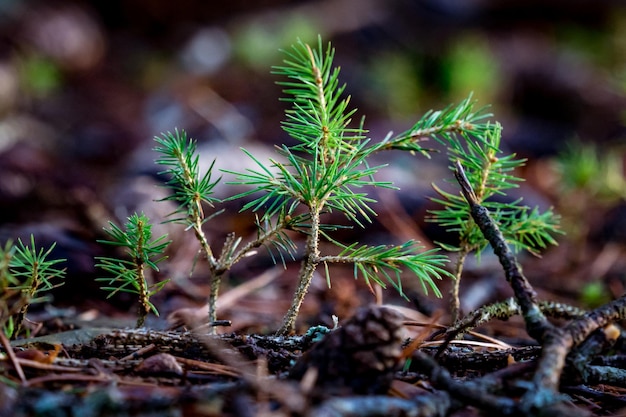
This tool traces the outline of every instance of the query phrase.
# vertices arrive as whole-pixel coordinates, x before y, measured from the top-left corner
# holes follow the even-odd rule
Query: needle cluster
[[[531,208],[523,204],[521,198],[514,201],[506,201],[506,194],[508,190],[518,187],[523,179],[514,172],[525,164],[525,160],[516,158],[515,154],[503,155],[501,148],[501,125],[486,123],[477,124],[471,122],[462,129],[454,130],[434,136],[436,140],[445,146],[453,171],[458,164],[463,166],[477,203],[488,209],[505,239],[516,251],[523,250],[536,254],[549,245],[557,244],[554,235],[560,232],[558,228],[559,218],[551,209],[541,212],[537,207]],[[459,253],[455,268],[455,281],[451,295],[451,313],[454,322],[459,318],[459,285],[465,260],[468,254],[473,252],[478,256],[490,244],[472,218],[466,199],[460,194],[446,191],[436,185],[432,185],[439,196],[432,199],[443,208],[431,211],[432,216],[429,220],[438,223],[449,231],[458,235],[458,244],[454,245],[439,243],[442,248]],[[451,108],[448,113],[471,114],[473,102],[466,100],[456,107]],[[438,114],[434,113],[430,117],[434,117]]]
[[[15,245],[12,241],[7,241],[4,248],[0,248],[0,324],[5,335],[14,339],[21,332],[26,315],[30,305],[50,301],[46,293],[63,284],[62,280],[65,275],[65,270],[57,268],[59,263],[65,262],[65,259],[50,259],[50,255],[57,244],[53,244],[47,249],[36,247],[34,236],[30,235],[30,244],[24,244],[20,238]]]
[[[168,281],[164,280],[151,285],[147,282],[146,270],[159,271],[157,264],[166,258],[163,254],[169,243],[166,234],[153,240],[150,220],[143,214],[135,213],[129,217],[124,229],[109,221],[109,228],[104,229],[111,240],[101,240],[97,242],[122,248],[126,255],[124,259],[105,257],[96,257],[97,266],[110,275],[95,280],[107,283],[101,288],[109,292],[108,298],[120,292],[130,293],[138,296],[140,305],[137,323],[137,327],[143,326],[147,315],[151,312],[158,316],[158,311],[149,298],[161,290]]]
[[[173,222],[182,224],[188,229],[192,229],[208,262],[211,271],[209,305],[209,322],[215,322],[217,318],[216,306],[222,274],[226,269],[219,263],[203,230],[203,224],[220,212],[215,213],[207,218],[204,213],[203,205],[213,206],[220,200],[213,196],[213,190],[220,180],[220,178],[212,182],[212,174],[215,160],[202,175],[199,166],[199,157],[196,146],[196,141],[188,137],[185,131],[180,132],[176,129],[174,133],[168,132],[154,138],[158,145],[153,149],[160,154],[155,163],[169,168],[159,174],[169,175],[169,180],[164,184],[173,193],[161,201],[172,201],[178,204],[177,210],[170,214],[171,218],[167,222]]]
[[[346,86],[339,83],[339,68],[333,67],[334,49],[329,45],[325,48],[320,39],[316,48],[300,42],[287,51],[283,66],[274,67],[274,73],[284,78],[278,84],[284,87],[285,100],[292,106],[287,110],[283,128],[297,143],[292,146],[282,145],[278,150],[278,157],[266,164],[244,151],[258,167],[244,172],[227,171],[236,176],[235,184],[249,186],[249,190],[232,198],[252,197],[242,208],[259,213],[262,221],[271,222],[293,229],[297,221],[298,229],[306,234],[306,246],[294,299],[278,333],[285,334],[293,331],[296,316],[317,267],[323,265],[330,283],[329,263],[353,263],[355,278],[361,276],[368,284],[374,282],[384,287],[389,284],[402,292],[401,273],[408,270],[422,283],[425,290],[430,289],[439,294],[434,280],[449,274],[443,267],[447,258],[432,251],[420,252],[422,248],[415,242],[408,242],[400,246],[343,244],[332,238],[332,231],[347,225],[322,223],[322,218],[332,212],[342,213],[350,224],[362,228],[377,214],[372,205],[376,202],[367,192],[373,187],[395,189],[391,182],[377,180],[375,176],[384,165],[371,166],[369,161],[372,154],[391,149],[402,149],[425,153],[414,136],[404,135],[375,142],[369,139],[362,121],[354,127],[352,120],[356,110],[349,107],[350,96],[342,96]],[[339,255],[322,255],[320,248],[321,239],[336,245]]]

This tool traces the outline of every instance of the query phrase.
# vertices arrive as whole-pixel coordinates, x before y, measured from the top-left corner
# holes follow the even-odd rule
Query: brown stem
[[[294,332],[295,328],[295,322],[305,295],[306,295],[315,271],[320,261],[319,244],[319,209],[315,206],[310,208],[311,216],[311,229],[307,239],[306,248],[306,254],[299,273],[299,279],[298,284],[291,306],[285,316],[281,326],[277,333],[279,335],[287,335]]]
[[[454,324],[459,320],[461,315],[459,293],[461,277],[465,260],[470,251],[467,246],[462,246],[462,247],[455,265],[455,279],[450,290],[450,305],[451,323]]]
[[[137,259],[136,261],[137,279],[139,287],[139,297],[140,305],[138,311],[138,315],[136,325],[137,328],[143,327],[145,323],[145,320],[150,311],[150,307],[148,301],[148,293],[143,264],[141,260]]]
[[[195,202],[196,206],[191,215],[192,225],[195,235],[200,244],[209,264],[210,270],[212,271],[210,285],[210,293],[208,302],[209,312],[208,322],[211,323],[217,321],[217,312],[216,306],[219,293],[219,289],[221,281],[221,277],[222,273],[217,273],[217,263],[207,239],[202,229],[203,215],[200,201],[199,200]],[[215,328],[210,326],[210,331],[213,335],[215,332]]]

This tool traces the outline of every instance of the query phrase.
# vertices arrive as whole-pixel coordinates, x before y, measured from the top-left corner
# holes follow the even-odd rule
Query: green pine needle
[[[261,236],[273,228],[266,225],[283,225],[292,230],[306,233],[307,240],[299,281],[292,305],[278,333],[287,333],[293,329],[294,321],[313,274],[319,264],[323,262],[329,282],[328,263],[347,262],[354,264],[355,276],[359,276],[369,285],[376,283],[384,287],[389,283],[402,294],[401,273],[408,271],[418,278],[425,291],[440,295],[434,280],[450,275],[443,267],[447,259],[430,251],[425,252],[414,241],[398,246],[344,246],[329,236],[335,229],[353,226],[365,227],[377,214],[373,205],[377,202],[368,193],[368,189],[374,187],[396,189],[391,182],[376,180],[376,174],[386,165],[370,165],[369,160],[372,155],[384,150],[402,149],[425,154],[429,151],[417,144],[422,136],[432,136],[436,130],[441,133],[472,129],[479,132],[480,125],[472,126],[487,116],[472,113],[470,100],[462,111],[455,109],[429,114],[408,133],[395,137],[390,136],[378,142],[368,139],[363,118],[358,125],[351,124],[356,110],[349,107],[349,96],[344,96],[345,85],[339,83],[339,69],[333,66],[334,50],[330,45],[324,46],[320,38],[315,49],[300,41],[285,52],[286,58],[283,65],[274,68],[274,73],[284,78],[279,82],[291,107],[287,110],[283,128],[297,143],[292,146],[277,147],[278,157],[265,164],[247,151],[242,150],[254,163],[255,167],[242,172],[230,170],[224,171],[236,177],[230,184],[248,186],[248,190],[234,196],[229,200],[248,199],[241,209],[258,213],[260,220],[257,226]],[[293,241],[285,234],[277,232],[272,235],[272,243],[284,262],[283,253],[292,253]],[[319,246],[322,237],[334,243],[341,249],[341,256],[321,256]],[[332,212],[342,213],[350,225],[321,223],[320,217]],[[436,128],[433,124],[445,124]]]
[[[436,136],[437,140],[447,146],[449,158],[452,164],[459,162],[464,168],[468,179],[481,203],[488,208],[499,225],[506,239],[517,249],[524,249],[536,254],[550,244],[557,244],[554,235],[560,232],[558,228],[559,217],[549,210],[541,215],[537,208],[532,209],[521,204],[521,199],[510,203],[503,203],[493,200],[492,197],[506,195],[506,190],[516,187],[523,179],[515,175],[514,171],[524,165],[525,159],[516,159],[514,155],[500,155],[501,126],[497,124],[487,124],[479,130],[480,134],[468,132],[457,135]],[[433,198],[433,201],[440,204],[443,208],[431,211],[432,217],[427,219],[443,226],[450,232],[458,233],[461,242],[467,249],[480,251],[486,247],[487,242],[471,219],[468,206],[464,198],[458,193],[454,194],[444,191],[440,187],[432,185],[440,197]]]
[[[478,115],[472,111],[473,103],[468,100],[472,97],[440,114],[432,113],[427,120],[432,123],[438,121],[440,125],[450,127],[446,130],[436,129],[428,132],[434,139],[445,146],[453,171],[457,163],[462,166],[479,204],[487,208],[506,240],[515,250],[525,250],[536,255],[550,244],[556,244],[555,234],[561,233],[558,227],[559,218],[551,209],[541,214],[537,208],[531,209],[521,203],[521,199],[506,204],[493,197],[506,195],[507,190],[517,187],[523,179],[516,175],[515,171],[525,164],[525,159],[518,159],[513,155],[503,155],[500,149],[502,127],[498,124],[484,122],[485,115]],[[460,252],[455,268],[455,282],[451,290],[451,314],[454,322],[460,318],[459,285],[466,256],[473,252],[478,258],[489,243],[472,219],[467,201],[460,193],[450,193],[433,184],[438,196],[431,199],[443,208],[430,211],[431,217],[426,220],[438,223],[449,232],[457,234],[459,243],[455,245],[439,244],[446,250]],[[458,121],[470,118],[471,122],[453,122],[456,117]],[[422,128],[422,133],[430,124],[425,124]]]
[[[65,276],[65,269],[58,269],[58,264],[65,262],[65,259],[48,259],[56,246],[55,242],[47,249],[36,247],[34,235],[30,235],[30,244],[24,244],[20,238],[15,245],[8,241],[2,252],[3,263],[2,268],[2,295],[8,297],[19,293],[18,299],[3,300],[2,312],[7,316],[0,317],[2,326],[5,333],[14,338],[20,333],[22,325],[30,305],[50,301],[46,293],[63,284],[62,280]],[[7,301],[11,304],[6,306]]]
[[[389,282],[403,297],[401,274],[403,270],[410,271],[418,278],[426,295],[430,289],[437,297],[442,296],[433,278],[440,280],[445,276],[449,276],[449,272],[443,268],[449,260],[446,256],[437,253],[437,249],[425,251],[423,247],[413,240],[398,246],[389,246],[383,245],[373,246],[353,244],[347,246],[334,242],[344,249],[336,256],[329,256],[321,257],[320,262],[326,263],[354,263],[354,278],[361,276],[370,287],[372,281],[385,289]],[[326,267],[328,281],[330,282],[330,276]]]
[[[213,190],[222,178],[212,181],[212,172],[215,160],[202,176],[199,171],[199,156],[196,150],[196,142],[187,136],[186,132],[175,129],[174,133],[168,132],[159,137],[155,137],[155,141],[160,145],[153,149],[161,155],[155,162],[159,165],[170,167],[158,174],[167,174],[170,178],[165,185],[174,193],[162,200],[167,201],[175,201],[179,206],[170,216],[183,216],[174,218],[169,221],[191,225],[199,217],[204,219],[202,203],[211,205],[219,200],[213,196]]]
[[[485,108],[474,110],[475,103],[471,95],[456,106],[451,105],[440,111],[429,111],[410,129],[394,137],[389,136],[383,143],[384,149],[392,149],[403,150],[421,154],[428,157],[428,150],[418,144],[430,139],[449,141],[454,141],[457,135],[468,135],[483,136],[488,129],[488,125],[485,121],[493,115],[485,112]]]
[[[152,239],[152,226],[148,217],[143,214],[135,213],[128,218],[124,229],[109,221],[109,228],[104,230],[111,240],[101,240],[97,242],[123,248],[127,259],[119,259],[107,257],[96,257],[96,266],[106,272],[108,276],[95,279],[106,284],[100,287],[109,293],[107,299],[120,292],[129,293],[137,296],[141,306],[138,316],[137,327],[142,327],[149,312],[159,316],[157,308],[150,302],[150,297],[159,292],[168,281],[161,281],[150,286],[145,275],[146,268],[159,272],[157,264],[166,259],[164,252],[169,244],[166,235]]]

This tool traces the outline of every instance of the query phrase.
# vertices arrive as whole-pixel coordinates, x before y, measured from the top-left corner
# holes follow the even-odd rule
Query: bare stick
[[[536,293],[524,275],[521,268],[498,227],[491,217],[487,209],[480,204],[466,176],[462,166],[458,160],[454,174],[469,205],[472,217],[480,229],[485,238],[489,241],[504,270],[506,278],[512,288],[523,315],[525,321],[528,334],[536,340],[541,341],[545,332],[553,327],[547,320],[545,316],[541,311],[536,300]]]
[[[16,356],[10,343],[2,331],[0,331],[0,344],[3,346],[10,361],[13,365],[23,385],[27,383],[26,378],[22,368]]]

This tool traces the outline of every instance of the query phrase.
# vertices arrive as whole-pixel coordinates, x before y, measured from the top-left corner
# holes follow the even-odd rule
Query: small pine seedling
[[[176,129],[174,133],[169,132],[153,139],[160,145],[153,149],[161,155],[155,162],[170,168],[160,173],[170,177],[165,186],[171,190],[172,194],[160,201],[175,201],[178,205],[177,209],[171,214],[172,218],[168,221],[182,224],[188,229],[193,229],[195,235],[208,262],[211,274],[209,303],[209,323],[214,323],[217,319],[216,305],[222,276],[230,266],[224,267],[215,256],[202,228],[203,224],[220,212],[215,213],[209,217],[205,217],[203,204],[213,207],[219,200],[212,196],[214,187],[219,183],[220,178],[212,182],[212,173],[214,161],[206,172],[201,176],[199,170],[199,156],[196,150],[196,142],[187,136],[185,131],[180,132]]]
[[[334,211],[341,213],[354,225],[361,227],[377,214],[370,205],[376,201],[361,189],[365,187],[395,188],[390,182],[375,180],[374,175],[384,166],[371,166],[368,161],[374,153],[391,149],[400,149],[422,153],[427,152],[418,145],[418,138],[405,134],[374,143],[369,140],[362,125],[350,127],[355,110],[349,108],[349,97],[342,97],[345,86],[339,84],[339,69],[332,66],[334,49],[328,46],[325,50],[320,39],[316,49],[300,42],[285,52],[287,57],[283,66],[275,67],[275,73],[287,79],[280,82],[292,107],[287,110],[283,128],[297,143],[292,146],[284,145],[277,150],[284,163],[273,159],[266,165],[244,150],[259,168],[244,172],[224,171],[236,175],[234,184],[250,186],[250,190],[231,197],[235,199],[252,196],[252,200],[246,203],[242,210],[261,212],[259,224],[265,225],[258,233],[280,237],[281,247],[292,248],[294,244],[284,230],[294,230],[306,234],[305,251],[293,300],[278,332],[285,335],[293,331],[296,318],[315,271],[321,264],[325,268],[327,280],[330,284],[329,264],[338,263],[353,264],[355,278],[360,275],[368,284],[375,282],[384,288],[388,283],[402,293],[401,272],[409,271],[418,278],[426,292],[430,289],[436,294],[440,295],[434,280],[449,275],[443,267],[448,258],[431,250],[420,252],[422,248],[417,242],[411,241],[398,246],[369,246],[356,243],[345,245],[332,238],[331,232],[346,225],[322,223],[322,216]],[[320,242],[323,238],[338,247],[339,255],[325,255],[321,253]]]
[[[57,244],[53,243],[48,249],[36,248],[34,236],[30,235],[30,245],[26,245],[19,238],[16,246],[10,240],[0,251],[0,323],[5,334],[11,338],[16,338],[20,333],[30,305],[48,301],[49,297],[45,293],[63,284],[62,280],[65,275],[65,269],[58,269],[57,265],[66,259],[47,259]]]
[[[112,240],[97,240],[101,243],[124,248],[128,259],[119,259],[107,257],[96,257],[96,266],[112,275],[108,277],[96,278],[97,281],[106,282],[102,289],[109,292],[108,299],[120,291],[138,295],[140,307],[138,312],[137,327],[142,327],[148,314],[152,311],[155,315],[159,314],[157,309],[150,300],[152,296],[162,289],[168,280],[149,285],[146,276],[146,267],[158,272],[157,264],[166,258],[163,254],[170,242],[166,240],[167,234],[152,240],[152,226],[149,219],[143,213],[139,215],[136,213],[128,217],[124,230],[109,221],[110,228],[103,229]]]
[[[553,234],[560,233],[558,227],[559,217],[550,209],[542,213],[536,207],[532,209],[522,204],[520,199],[512,203],[503,203],[492,198],[506,195],[506,190],[517,187],[522,178],[515,175],[514,171],[525,163],[525,159],[516,159],[514,155],[500,155],[501,126],[497,124],[487,124],[476,125],[469,123],[464,130],[452,130],[446,134],[435,136],[436,140],[446,146],[448,156],[454,170],[455,163],[463,166],[479,203],[488,209],[506,240],[517,250],[526,250],[535,255],[549,244],[557,244]],[[433,184],[434,189],[441,197],[432,199],[444,208],[431,211],[432,216],[429,220],[438,223],[449,231],[458,234],[459,245],[438,244],[445,249],[459,253],[454,268],[455,281],[451,290],[451,315],[453,324],[460,318],[459,286],[465,260],[473,251],[478,257],[489,243],[471,217],[467,200],[459,193],[450,193]],[[469,98],[459,105],[445,111],[432,113],[429,118],[439,119],[441,124],[448,124],[456,118],[456,114],[473,114],[473,104]]]
[[[200,177],[195,142],[178,130],[155,139],[160,146],[155,149],[163,155],[155,162],[170,167],[166,172],[171,178],[166,184],[174,193],[166,199],[179,203],[172,220],[193,229],[207,257],[212,276],[209,322],[215,321],[218,289],[221,276],[237,262],[260,246],[265,246],[275,260],[274,248],[285,263],[284,253],[294,259],[296,246],[289,232],[306,234],[306,243],[293,300],[278,332],[283,335],[292,332],[298,312],[317,268],[323,265],[330,285],[329,264],[346,263],[354,265],[355,278],[361,276],[368,284],[391,285],[402,294],[401,272],[408,271],[418,278],[425,292],[431,291],[441,296],[434,280],[445,276],[456,277],[456,299],[453,303],[454,318],[458,315],[458,285],[465,257],[472,251],[479,253],[488,244],[470,218],[466,203],[461,196],[448,193],[435,186],[442,198],[436,199],[445,209],[433,212],[433,220],[460,234],[460,247],[441,246],[461,253],[453,275],[443,268],[448,259],[434,250],[424,252],[417,242],[411,241],[397,246],[344,244],[332,238],[332,232],[347,225],[322,223],[324,216],[334,211],[342,213],[353,226],[364,227],[376,213],[372,206],[375,200],[362,190],[366,187],[395,188],[392,183],[376,180],[373,176],[385,166],[372,166],[368,161],[373,154],[388,150],[402,150],[429,156],[429,150],[422,147],[421,142],[432,138],[446,145],[451,162],[459,161],[468,167],[469,176],[482,202],[494,210],[497,221],[516,247],[535,251],[555,241],[551,234],[556,232],[557,217],[550,211],[543,214],[518,204],[510,206],[492,202],[489,198],[515,186],[519,179],[510,172],[522,163],[509,156],[499,158],[500,127],[485,121],[490,115],[474,110],[471,96],[459,104],[440,111],[429,111],[409,130],[396,136],[390,134],[380,142],[370,140],[362,124],[352,128],[352,118],[357,110],[349,108],[349,97],[342,97],[346,85],[339,85],[339,69],[332,66],[335,50],[329,45],[325,50],[320,39],[316,48],[300,42],[287,51],[284,66],[274,67],[274,73],[287,79],[280,82],[291,106],[282,127],[297,143],[292,146],[283,145],[277,149],[280,159],[264,163],[244,149],[257,168],[242,172],[223,170],[236,178],[230,184],[249,186],[249,190],[233,196],[227,200],[251,198],[241,209],[257,212],[258,237],[244,245],[232,234],[228,236],[219,256],[215,256],[202,231],[202,225],[209,219],[204,216],[202,204],[212,206],[219,201],[211,195],[219,180],[211,181],[212,164],[204,175]],[[322,254],[319,247],[323,239],[337,247],[337,255]]]

